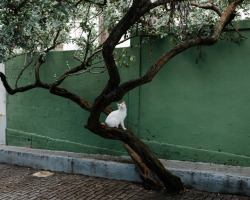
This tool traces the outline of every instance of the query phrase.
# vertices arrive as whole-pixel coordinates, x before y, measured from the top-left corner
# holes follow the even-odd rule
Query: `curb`
[[[0,145],[0,163],[16,165],[39,169],[70,173],[119,180],[122,180],[134,182],[141,182],[141,179],[130,158],[126,157],[118,157],[103,155],[93,155],[87,154],[45,150]],[[169,171],[178,176],[179,176],[185,185],[196,189],[211,192],[234,194],[238,194],[250,196],[250,167],[229,166],[213,164],[188,162],[168,160],[161,160],[164,165]]]

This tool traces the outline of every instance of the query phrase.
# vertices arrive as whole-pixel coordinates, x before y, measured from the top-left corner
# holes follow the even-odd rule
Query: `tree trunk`
[[[104,126],[92,124],[90,120],[86,127],[91,131],[102,137],[109,139],[118,140],[122,141],[125,148],[135,163],[137,169],[144,184],[145,188],[160,191],[171,193],[181,191],[184,187],[182,182],[180,178],[174,175],[170,171],[166,170],[162,163],[154,156],[149,148],[139,139],[135,136],[129,131],[125,131],[121,129],[115,128],[108,128]]]
[[[159,160],[159,159],[154,156],[149,148],[140,140],[137,137],[133,136],[133,139],[126,143],[124,141],[123,144],[125,148],[128,152],[131,157],[134,161],[138,171],[142,179],[145,186],[145,188],[160,191],[171,193],[176,192],[178,192],[184,189],[183,184],[180,178],[174,175],[170,172],[166,170],[162,163]]]

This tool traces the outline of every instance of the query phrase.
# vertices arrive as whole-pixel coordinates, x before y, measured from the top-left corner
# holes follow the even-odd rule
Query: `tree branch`
[[[87,111],[91,111],[92,107],[92,104],[83,98],[63,88],[58,86],[53,88],[54,89],[51,89],[51,85],[49,85],[48,84],[47,89],[49,89],[51,93],[71,100],[77,104],[82,108]]]
[[[102,54],[103,52],[103,57],[108,70],[110,79],[106,88],[106,92],[110,91],[117,87],[120,82],[120,76],[113,56],[113,52],[115,48],[115,47],[119,42],[121,38],[134,23],[143,15],[148,11],[150,10],[150,2],[146,0],[142,1],[134,1],[131,7],[126,14],[119,22],[116,26],[112,31],[107,39],[104,44]]]
[[[198,38],[185,41],[177,45],[165,53],[152,65],[144,76],[131,80],[128,81],[124,83],[117,88],[117,90],[112,93],[111,93],[109,97],[112,98],[113,101],[117,101],[121,99],[127,92],[135,88],[136,87],[140,86],[149,82],[153,79],[164,65],[175,56],[189,48],[194,46],[201,45],[211,45],[215,43],[217,41],[212,37],[205,37],[201,38]]]
[[[154,2],[151,4],[151,6],[152,8],[157,7],[162,5],[166,5],[168,3],[179,2],[183,2],[183,0],[159,0]]]
[[[213,10],[214,11],[221,17],[222,13],[221,13],[220,9],[213,4],[200,4],[193,2],[190,3],[190,4],[195,7],[196,7],[209,10]]]
[[[89,30],[89,32],[87,38],[86,45],[86,49],[83,61],[85,64],[89,50],[90,40],[90,38],[92,30]]]
[[[29,62],[23,66],[23,67],[16,80],[15,84],[15,88],[17,88],[17,85],[19,80],[23,73],[27,68],[29,65],[30,67],[30,65],[33,61],[35,59],[31,58]],[[33,54],[30,56],[33,57]],[[27,58],[27,53],[26,56]],[[25,59],[26,61],[26,58]]]
[[[16,13],[26,4],[28,0],[23,0],[15,9],[15,13]]]
[[[36,64],[35,70],[35,74],[36,82],[37,84],[41,84],[40,77],[40,73],[39,73],[41,65],[45,62],[45,58],[43,54],[41,54]],[[52,44],[52,46],[48,48],[44,51],[45,55],[47,53],[56,47],[57,43],[56,45],[56,42],[60,34],[61,30],[58,30],[55,37],[54,38]]]
[[[39,74],[40,70],[40,66],[45,62],[45,59],[43,55],[40,55],[40,56],[36,64],[35,69],[35,75],[36,83],[39,84],[41,83],[40,78],[40,72]]]
[[[61,87],[55,87],[52,91],[51,88],[51,84],[41,83],[43,82],[38,82],[26,86],[13,89],[12,89],[8,83],[5,75],[1,72],[0,73],[0,78],[6,90],[10,95],[15,95],[13,94],[25,92],[35,88],[41,88],[49,90],[52,94],[66,98],[71,100],[85,110],[91,112],[92,110],[93,105],[85,99]],[[106,107],[103,111],[103,113],[107,115],[111,112],[112,112],[112,108],[108,107]]]
[[[87,69],[81,72],[76,73],[72,74],[68,74],[68,76],[74,76],[83,74],[88,72],[92,74],[100,74],[106,71],[108,69],[104,66],[94,66],[92,67]],[[98,72],[93,72],[92,70],[94,69],[102,69],[102,70]]]
[[[46,53],[47,53],[51,50],[55,48],[57,46],[56,42],[60,34],[61,30],[58,30],[55,37],[54,37],[53,41],[52,46],[46,49],[45,52]]]
[[[43,88],[49,89],[52,94],[66,98],[71,100],[81,107],[82,108],[87,111],[92,112],[93,106],[92,104],[85,99],[71,92],[70,92],[64,88],[57,86],[52,88],[52,87],[51,83],[50,85],[43,84],[44,87]],[[112,108],[108,107],[106,107],[103,111],[103,113],[107,115],[111,112],[112,112]]]
[[[5,75],[1,72],[0,73],[0,77],[4,86],[6,90],[9,94],[14,95],[14,94],[27,91],[37,87],[38,87],[40,86],[36,83],[32,84],[26,86],[13,89],[12,89],[8,83]]]
[[[9,3],[11,2],[8,2],[7,7],[12,10],[16,15],[20,9],[29,1],[27,0],[23,0],[17,7],[16,5]]]
[[[243,0],[235,0],[225,9],[224,13],[221,14],[221,17],[216,26],[213,35],[209,37],[200,37],[193,39],[188,40],[181,43],[177,45],[162,55],[149,69],[145,75],[139,78],[128,81],[124,83],[118,88],[109,95],[109,99],[110,98],[114,101],[120,100],[127,92],[139,86],[149,82],[153,79],[163,66],[171,59],[175,56],[188,49],[191,47],[199,45],[212,45],[217,42],[222,31],[225,25],[236,8]]]
[[[231,21],[231,17],[233,13],[234,13],[237,6],[245,0],[232,0],[231,2],[225,10],[223,14],[222,14],[220,19],[215,29],[214,33],[214,37],[218,39],[220,34],[224,28],[226,24],[230,22]]]
[[[75,5],[76,8],[80,3],[84,1],[85,2],[86,2],[100,6],[102,6],[106,5],[107,1],[108,0],[104,0],[103,3],[97,3],[90,0],[79,0]]]
[[[108,69],[104,66],[100,67],[98,66],[94,66],[90,68],[80,72],[76,73],[66,73],[60,77],[60,78],[51,85],[51,88],[53,88],[62,84],[62,83],[67,77],[80,75],[88,72],[92,74],[99,74],[103,73]],[[98,72],[91,72],[93,71],[90,71],[94,69],[104,69]]]
[[[67,71],[63,74],[62,74],[60,78],[52,84],[52,87],[54,87],[58,86],[69,76],[81,74],[86,72],[90,72],[90,71],[92,68],[89,70],[87,68],[89,65],[89,63],[94,56],[101,52],[101,49],[98,50],[91,54],[87,59],[87,49],[85,53],[84,59],[83,61],[79,58],[75,56],[73,57],[82,63],[78,66],[71,69]],[[82,70],[86,70],[84,72],[76,73]],[[90,33],[89,36],[87,37],[90,37]],[[104,72],[106,70],[105,68]]]
[[[204,9],[211,10],[215,11],[218,15],[219,16],[221,17],[222,14],[218,7],[217,7],[213,4],[200,4],[193,2],[191,2],[191,5],[196,7]],[[247,37],[243,36],[238,30],[232,23],[231,20],[229,23],[238,34],[241,38],[247,39]]]

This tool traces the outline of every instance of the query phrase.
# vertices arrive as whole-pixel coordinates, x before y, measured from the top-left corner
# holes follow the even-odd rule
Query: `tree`
[[[14,89],[10,86],[5,75],[0,73],[1,80],[8,93],[12,95],[36,88],[42,88],[47,90],[52,94],[66,98],[76,103],[83,109],[89,112],[89,117],[85,128],[104,138],[121,141],[134,162],[146,187],[150,189],[163,190],[170,192],[175,192],[184,189],[180,178],[167,171],[159,160],[155,157],[147,146],[130,131],[116,128],[109,128],[101,124],[99,120],[101,113],[109,114],[112,110],[109,106],[112,102],[120,101],[126,93],[137,87],[150,82],[167,62],[177,55],[194,46],[213,45],[219,40],[221,35],[230,34],[227,30],[230,25],[235,30],[238,38],[244,38],[234,26],[232,22],[239,15],[236,10],[247,11],[248,5],[245,0],[198,1],[182,0],[159,0],[155,1],[145,0],[126,0],[122,1],[112,0],[57,0],[53,1],[47,0],[1,0],[0,5],[0,25],[1,29],[0,36],[0,60],[4,62],[25,54],[26,62],[17,78]],[[115,52],[116,45],[120,43],[123,36],[127,40],[134,37],[164,37],[170,34],[174,36],[173,41],[175,45],[158,58],[156,62],[150,66],[147,72],[142,76],[120,84],[120,76],[118,68],[120,58]],[[73,56],[81,63],[77,66],[71,67],[52,83],[41,82],[39,71],[46,59],[46,54],[53,50],[61,43],[73,42],[78,45],[79,49]],[[101,73],[107,70],[109,78],[103,91],[96,97],[94,102],[89,102],[84,98],[60,86],[66,78],[87,73]],[[36,68],[34,74],[35,79],[34,83],[18,87],[18,82],[25,70],[32,65]],[[104,19],[99,26],[100,30],[108,31],[109,36],[103,44],[98,44],[98,37],[103,32],[96,29],[100,16]],[[81,37],[72,39],[69,31],[73,29],[81,30]],[[130,55],[131,61],[135,58]],[[132,63],[124,63],[128,66]]]

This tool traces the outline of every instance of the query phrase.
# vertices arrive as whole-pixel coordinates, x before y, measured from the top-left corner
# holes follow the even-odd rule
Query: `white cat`
[[[118,128],[120,124],[125,131],[127,129],[124,126],[124,120],[127,114],[127,111],[125,101],[124,101],[120,104],[117,103],[118,109],[119,110],[116,110],[110,113],[107,117],[105,121],[106,125],[109,127],[114,127]]]

